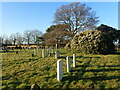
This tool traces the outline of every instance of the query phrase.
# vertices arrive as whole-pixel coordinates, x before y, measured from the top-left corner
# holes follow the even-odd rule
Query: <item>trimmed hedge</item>
[[[76,34],[71,41],[71,42],[68,43],[65,48],[68,50],[72,50],[73,52],[77,52],[89,54],[106,54],[113,53],[115,51],[115,47],[113,43],[113,40],[110,38],[109,37],[107,34],[100,32],[102,31],[94,30],[88,30],[90,31],[86,31]]]

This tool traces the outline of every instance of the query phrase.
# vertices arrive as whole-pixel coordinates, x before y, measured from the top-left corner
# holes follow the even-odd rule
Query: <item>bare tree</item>
[[[30,30],[26,30],[24,33],[24,41],[27,42],[28,46],[30,44],[31,40],[32,34]]]
[[[15,34],[11,34],[9,38],[10,38],[10,42],[11,41],[13,45],[15,45],[17,40],[16,34],[14,33]]]
[[[3,38],[4,37],[0,36],[0,47],[2,47],[3,43]]]
[[[84,4],[81,4],[80,2],[76,2],[68,5],[64,5],[62,6],[58,9],[57,10],[55,14],[55,18],[54,23],[61,24],[65,24],[69,25],[69,29],[70,31],[74,31],[74,34],[76,34],[76,33],[84,30],[93,29],[98,22],[98,17],[95,16],[96,13],[93,11],[90,10],[93,9],[89,7]]]
[[[4,46],[5,45],[6,46],[12,44],[8,36],[4,35],[2,35],[1,38],[2,43],[0,43]]]
[[[32,39],[32,43],[35,44],[36,44],[37,38],[37,37],[41,37],[42,33],[42,32],[36,29],[37,30],[33,30],[31,31]]]
[[[43,33],[38,30],[26,30],[24,33],[24,39],[27,43],[28,45],[31,44],[35,44],[37,39],[38,36],[39,38],[42,34]]]
[[[23,38],[21,34],[20,33],[16,33],[16,41],[17,45],[19,45],[23,44]]]
[[[18,45],[22,44],[23,40],[22,35],[21,34],[17,32],[18,33],[11,34],[9,38],[10,40],[13,44],[14,45]]]

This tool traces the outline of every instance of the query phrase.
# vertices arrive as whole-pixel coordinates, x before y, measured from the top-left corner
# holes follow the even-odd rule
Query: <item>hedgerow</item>
[[[96,30],[88,30],[90,31],[86,31],[76,34],[71,41],[67,44],[65,48],[74,52],[77,52],[89,54],[106,54],[113,53],[115,49],[115,47],[113,43],[113,40],[111,38],[110,39],[108,35],[100,31]]]

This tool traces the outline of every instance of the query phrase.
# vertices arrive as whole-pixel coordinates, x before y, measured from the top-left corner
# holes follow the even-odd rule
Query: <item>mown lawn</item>
[[[51,57],[49,56],[43,59],[42,57],[41,59],[41,50],[39,50],[39,54],[34,57],[32,57],[33,50],[19,50],[18,54],[15,53],[16,50],[7,52],[6,53],[2,53],[2,88],[3,90],[16,89],[21,89],[30,90],[30,86],[35,83],[37,83],[42,89],[55,88],[60,88],[64,89],[69,88],[73,89],[78,88],[95,88],[93,89],[102,88],[111,88],[120,89],[120,54],[119,52],[115,54],[109,55],[84,55],[76,53],[77,59],[76,57],[77,63],[77,67],[75,68],[72,67],[72,53],[70,53],[66,51],[61,49],[62,50],[59,50],[61,54],[61,58],[59,58],[63,60],[63,64],[64,76],[62,81],[60,82],[57,81],[56,74],[57,74],[56,69],[57,60],[60,60],[55,58],[53,53]],[[71,72],[69,73],[66,72],[66,56],[71,56]]]

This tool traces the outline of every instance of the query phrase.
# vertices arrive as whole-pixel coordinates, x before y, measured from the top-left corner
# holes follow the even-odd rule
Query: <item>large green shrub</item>
[[[71,41],[71,42],[68,43],[65,48],[72,51],[77,52],[89,54],[104,54],[113,53],[115,49],[113,42],[114,41],[110,38],[109,37],[107,34],[100,32],[102,31],[94,30],[88,30],[90,31],[86,31],[76,34]]]

